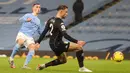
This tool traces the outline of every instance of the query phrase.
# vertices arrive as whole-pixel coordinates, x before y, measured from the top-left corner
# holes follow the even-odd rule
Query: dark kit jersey
[[[43,39],[48,31],[49,31],[50,37],[50,41],[49,42],[50,44],[54,44],[56,47],[59,43],[63,43],[62,39],[63,37],[72,42],[77,43],[77,40],[73,38],[66,33],[66,28],[63,21],[61,20],[63,19],[53,17],[49,19],[46,24],[45,28],[40,37],[38,41],[36,42],[40,43]]]

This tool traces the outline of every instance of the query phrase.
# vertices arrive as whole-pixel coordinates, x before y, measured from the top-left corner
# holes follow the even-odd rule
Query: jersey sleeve
[[[26,14],[20,18],[19,19],[20,22],[26,22],[28,17],[29,17],[29,14]]]
[[[38,40],[37,39],[37,43],[40,43],[42,41],[49,29],[49,27],[47,23],[45,27],[45,28],[41,34]]]
[[[78,40],[77,40],[73,38],[69,35],[66,33],[66,28],[63,22],[58,21],[57,25],[58,24],[59,24],[58,27],[62,34],[63,34],[64,38],[72,42],[77,43]]]

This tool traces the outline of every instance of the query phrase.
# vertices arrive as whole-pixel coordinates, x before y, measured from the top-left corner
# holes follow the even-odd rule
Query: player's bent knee
[[[79,50],[83,49],[82,48],[82,46],[78,45],[76,45],[76,48]]]
[[[35,50],[35,44],[30,44],[28,47],[29,50]]]
[[[78,49],[81,50],[83,48],[80,46],[78,46]]]
[[[80,46],[78,46],[76,51],[78,51],[82,50],[82,47]]]
[[[22,39],[18,39],[17,42],[19,45],[23,45],[24,44],[24,40]]]
[[[79,45],[75,43],[70,42],[70,44],[69,48],[76,49],[80,49],[83,48]]]

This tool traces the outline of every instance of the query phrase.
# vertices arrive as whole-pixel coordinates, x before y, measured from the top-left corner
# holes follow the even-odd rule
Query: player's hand
[[[85,41],[78,41],[77,44],[83,47],[86,43]]]
[[[30,22],[32,19],[31,18],[27,18],[27,22]]]
[[[37,44],[36,42],[35,47],[37,51],[40,47],[40,44],[38,43]]]

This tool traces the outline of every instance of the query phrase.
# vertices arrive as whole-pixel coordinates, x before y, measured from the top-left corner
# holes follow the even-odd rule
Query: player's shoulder
[[[29,16],[33,14],[31,13],[26,13],[25,16]]]
[[[55,18],[56,22],[57,21],[63,22],[62,19],[58,18]]]
[[[52,18],[48,19],[47,23],[54,23],[55,21],[55,17],[50,17]]]
[[[63,24],[63,20],[59,18],[55,18],[55,23],[59,25],[59,24]]]

